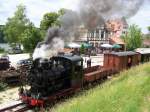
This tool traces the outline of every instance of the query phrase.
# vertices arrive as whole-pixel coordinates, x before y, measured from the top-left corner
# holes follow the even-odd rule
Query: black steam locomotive
[[[59,96],[59,97],[64,94],[66,94],[65,92],[72,90],[74,91],[80,89],[82,85],[83,77],[83,61],[81,57],[80,56],[72,55],[66,55],[62,56],[59,56],[53,57],[50,59],[36,59],[33,63],[30,70],[29,74],[27,76],[27,82],[30,87],[30,89],[24,89],[23,86],[20,90],[20,95],[22,100],[33,106],[38,105],[44,105],[44,103],[51,100],[52,99],[54,99]],[[59,95],[57,94],[58,92],[59,94]]]
[[[52,102],[62,97],[67,96],[70,94],[79,90],[83,87],[89,84],[93,84],[98,81],[105,79],[109,76],[119,72],[123,70],[139,64],[142,60],[141,59],[148,61],[150,60],[150,54],[145,54],[128,51],[124,52],[116,52],[108,53],[104,54],[104,65],[102,66],[94,66],[87,68],[83,68],[83,60],[80,56],[72,55],[62,55],[53,57],[50,59],[45,59],[41,58],[34,60],[30,70],[27,76],[27,82],[30,88],[28,89],[21,87],[19,94],[22,101],[32,106],[42,106],[48,103],[48,102]]]

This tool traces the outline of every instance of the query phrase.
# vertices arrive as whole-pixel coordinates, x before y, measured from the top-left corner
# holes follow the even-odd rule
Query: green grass
[[[57,112],[150,112],[150,63],[146,63],[148,64],[140,65],[139,67],[135,67],[129,70],[130,71],[125,71],[121,73],[109,81],[107,81],[103,84],[99,85],[96,87],[84,92],[83,94],[76,96],[73,98],[69,99],[65,102],[58,104],[51,109],[50,111]]]

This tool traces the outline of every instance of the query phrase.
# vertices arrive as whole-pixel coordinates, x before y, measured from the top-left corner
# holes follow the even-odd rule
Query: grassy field
[[[96,87],[84,92],[83,94],[79,95],[67,100],[65,102],[58,104],[51,109],[50,111],[57,112],[150,112],[150,63],[146,63],[148,64],[141,65],[133,68],[128,71],[123,72],[116,76],[111,80],[107,81],[103,84],[99,85]]]

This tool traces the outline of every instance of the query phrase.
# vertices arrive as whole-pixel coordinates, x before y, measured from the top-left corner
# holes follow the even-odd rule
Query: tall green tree
[[[62,16],[66,13],[67,9],[63,8],[61,8],[58,12],[58,16],[59,16],[55,23],[54,24],[55,26],[59,26],[60,28],[61,24],[61,20],[60,22],[61,16]]]
[[[25,51],[29,52],[33,52],[33,51],[35,48],[38,42],[42,41],[42,38],[40,33],[40,29],[35,27],[33,24],[30,24],[29,26],[24,32],[21,36],[23,37],[22,43],[24,47]]]
[[[51,13],[46,13],[43,18],[43,19],[40,24],[40,28],[43,30],[47,30],[48,28],[53,26],[57,20],[59,16],[56,12],[49,12]]]
[[[57,12],[49,12],[45,14],[44,15],[42,21],[40,23],[40,29],[43,31],[47,31],[49,27],[56,26],[60,26],[61,25],[59,19],[59,17],[65,14],[65,10],[67,9],[62,8]]]
[[[21,36],[27,28],[30,23],[29,18],[28,20],[25,13],[26,9],[25,6],[20,4],[21,5],[17,6],[17,9],[13,17],[9,18],[8,19],[7,23],[6,24],[4,32],[5,36],[5,39],[10,43],[21,43],[22,39],[23,40]]]
[[[67,9],[63,8],[62,7],[59,11],[58,9],[58,15],[60,16],[64,15]]]
[[[5,43],[4,36],[4,25],[0,25],[0,43]]]
[[[150,26],[147,28],[149,32],[150,34]]]
[[[85,46],[82,44],[80,48],[80,53],[83,54],[85,53]]]
[[[140,28],[136,25],[131,25],[128,30],[128,33],[127,34],[122,36],[126,44],[127,51],[128,50],[133,50],[142,46],[142,33]]]
[[[57,22],[57,20],[59,16],[56,12],[52,12],[44,14],[42,21],[40,23],[41,34],[43,38],[44,38],[49,27],[55,26],[55,25]]]

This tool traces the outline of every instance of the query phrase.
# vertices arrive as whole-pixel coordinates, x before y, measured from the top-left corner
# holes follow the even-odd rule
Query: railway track
[[[12,103],[12,104],[1,108],[0,106],[0,112],[25,112],[29,110],[30,110],[32,109],[28,107],[25,103],[19,102],[17,103],[16,102]]]

